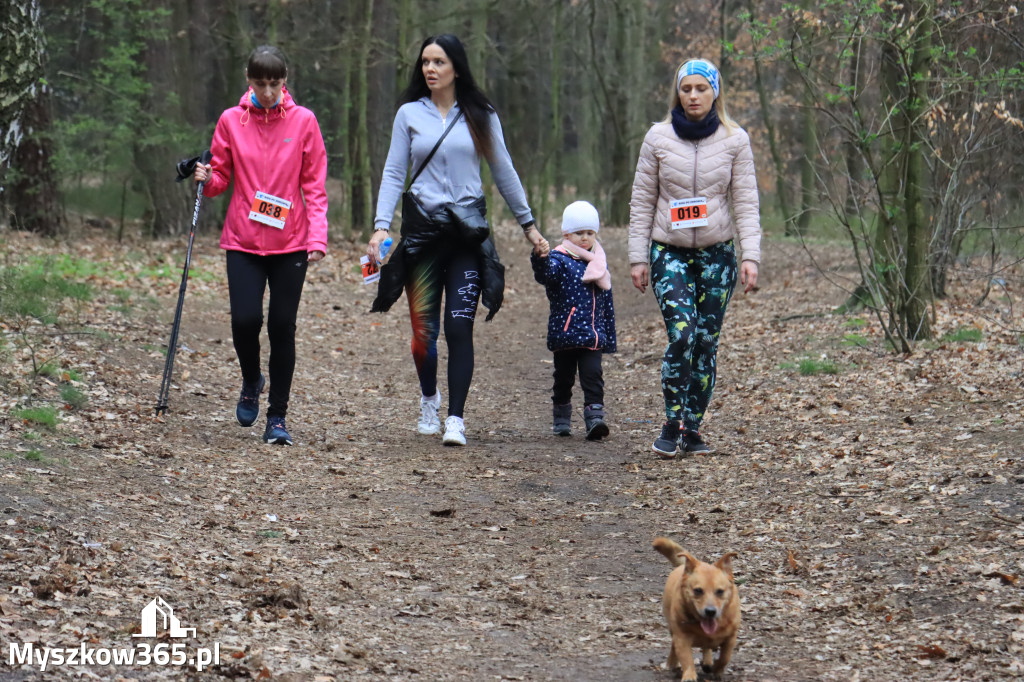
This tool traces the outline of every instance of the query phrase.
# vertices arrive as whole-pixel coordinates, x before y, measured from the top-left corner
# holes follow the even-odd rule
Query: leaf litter
[[[58,404],[57,380],[34,381],[10,325],[0,328],[9,358],[0,374],[0,533],[0,629],[4,641],[56,646],[131,646],[143,605],[161,595],[203,646],[221,645],[217,676],[233,679],[351,680],[662,680],[669,643],[659,598],[670,567],[649,546],[655,536],[667,534],[703,560],[733,551],[745,622],[725,680],[998,680],[1024,675],[1024,494],[1021,346],[1003,301],[976,302],[969,280],[934,309],[937,337],[969,324],[983,330],[983,343],[924,343],[909,357],[884,352],[876,322],[866,313],[855,318],[865,343],[841,344],[852,317],[827,314],[844,299],[791,243],[768,241],[758,294],[734,297],[721,341],[718,385],[705,431],[720,455],[662,462],[648,450],[661,421],[660,366],[665,334],[655,303],[629,284],[623,227],[601,230],[614,275],[621,352],[605,358],[606,402],[613,435],[599,444],[584,441],[578,395],[573,438],[552,437],[544,292],[532,280],[525,246],[510,225],[497,231],[509,282],[505,306],[492,323],[476,325],[476,374],[466,413],[468,446],[453,449],[415,433],[418,389],[408,351],[408,314],[402,301],[385,317],[367,314],[373,293],[358,277],[359,244],[338,242],[327,260],[310,269],[299,317],[297,366],[288,420],[296,447],[275,449],[261,444],[261,422],[246,430],[232,420],[238,386],[221,257],[212,234],[197,240],[168,415],[152,415],[177,288],[178,242],[120,245],[99,235],[63,245],[13,233],[5,235],[10,252],[23,256],[63,250],[104,264],[91,301],[76,306],[69,322],[38,338],[36,351],[55,358],[89,400],[80,409],[61,404],[57,433],[42,436],[10,411],[31,401]],[[175,679],[206,677],[187,668],[90,669],[100,678]],[[834,246],[814,252],[834,273],[854,273],[847,249]],[[801,358],[830,359],[839,373],[804,376],[793,368]],[[1006,272],[1007,295],[1020,296],[1020,266]],[[47,673],[70,678],[83,671],[68,668]]]

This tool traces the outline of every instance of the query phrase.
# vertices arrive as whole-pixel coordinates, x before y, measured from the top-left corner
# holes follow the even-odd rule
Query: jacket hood
[[[237,105],[243,109],[242,120],[243,125],[248,122],[250,117],[260,117],[268,120],[272,117],[278,117],[285,118],[290,109],[291,111],[296,105],[286,86],[282,90],[281,100],[273,109],[267,110],[253,104],[251,97],[252,95],[252,88],[248,89],[241,97]]]

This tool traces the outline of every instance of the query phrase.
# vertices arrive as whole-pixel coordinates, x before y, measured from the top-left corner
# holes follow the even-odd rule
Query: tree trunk
[[[755,77],[755,88],[757,92],[768,144],[773,163],[776,181],[776,195],[780,212],[785,223],[785,233],[791,236],[796,234],[796,227],[789,203],[789,192],[785,169],[785,164],[780,152],[775,125],[762,75],[759,47],[756,43],[753,48],[753,61]],[[751,22],[755,16],[755,4],[753,0],[748,0],[747,4]]]
[[[927,106],[928,97],[926,78],[931,66],[932,25],[931,16],[933,10],[932,1],[914,3],[919,21],[913,46],[913,54],[907,88],[906,118],[907,124],[907,166],[905,200],[907,247],[905,278],[906,296],[903,308],[904,323],[907,335],[912,341],[931,338],[928,310],[932,297],[928,250],[930,244],[929,221],[925,198],[925,191],[928,181],[927,163],[925,157],[927,132],[923,115]]]
[[[809,88],[805,87],[803,91],[803,109],[801,115],[802,134],[801,139],[803,152],[799,160],[801,183],[800,208],[796,223],[796,229],[799,234],[805,234],[810,224],[811,211],[814,204],[814,194],[815,177],[813,160],[817,146],[817,136],[814,98]],[[804,0],[803,4],[804,8],[808,8],[811,0]]]
[[[801,194],[800,209],[796,227],[799,234],[806,234],[810,224],[811,214],[815,201],[815,176],[813,158],[814,151],[817,147],[817,136],[815,112],[813,99],[805,89],[803,112],[801,116],[802,122],[802,141],[803,153],[800,158],[801,182]]]
[[[176,72],[174,54],[169,37],[176,32],[171,17],[153,13],[151,21],[155,24],[147,27],[145,21],[139,28],[149,34],[142,57],[145,63],[145,77],[151,85],[142,97],[139,117],[128,123],[134,130],[132,148],[134,165],[137,175],[135,179],[141,183],[147,202],[143,215],[143,220],[152,236],[178,235],[188,231],[192,210],[189,198],[191,188],[185,183],[174,183],[174,165],[179,158],[190,156],[195,150],[178,148],[174,140],[180,138],[185,126],[180,100],[170,95],[175,92]]]
[[[60,234],[64,229],[57,176],[52,164],[53,146],[51,137],[50,90],[44,79],[43,62],[45,51],[45,38],[39,20],[40,5],[34,0],[24,0],[8,4],[8,11],[0,34],[3,38],[0,53],[0,98],[4,118],[0,124],[0,199],[7,203],[12,227],[49,235]]]
[[[878,302],[888,305],[892,321],[897,318],[895,307],[890,304],[898,297],[896,272],[900,262],[900,241],[897,233],[901,215],[900,189],[903,173],[903,162],[897,138],[899,132],[894,130],[892,134],[881,137],[880,167],[875,170],[877,210],[877,223],[869,260],[875,293]],[[898,54],[893,46],[887,45],[882,49],[881,62],[881,78],[882,98],[887,110],[892,111],[899,106],[901,98],[899,84],[901,77]]]
[[[612,118],[613,131],[611,163],[608,168],[610,176],[606,178],[607,186],[611,188],[610,209],[606,218],[606,224],[621,225],[628,223],[635,157],[629,145],[629,114],[631,98],[627,92],[629,84],[619,79],[613,88],[609,82],[606,102],[609,109],[615,112]],[[631,54],[642,41],[637,40],[637,21],[635,4],[625,2],[616,6],[613,33],[615,37],[614,61],[618,64],[627,64]]]
[[[562,84],[561,78],[562,64],[561,59],[563,43],[562,3],[555,3],[552,9],[553,32],[550,47],[551,76],[549,101],[551,122],[548,144],[544,145],[545,163],[541,176],[542,180],[535,197],[539,209],[535,217],[539,230],[544,233],[545,220],[549,212],[550,194],[557,185],[560,177],[560,160],[564,154],[553,151],[564,147],[562,124],[561,92]],[[559,198],[556,192],[555,201]]]
[[[374,211],[370,159],[370,145],[368,127],[368,54],[372,36],[374,0],[366,0],[364,7],[365,13],[362,26],[362,40],[356,67],[357,86],[356,91],[356,139],[354,147],[358,171],[354,180],[352,197],[353,203],[353,231],[357,230],[368,236],[371,231]]]
[[[726,83],[731,83],[731,66],[729,62],[729,52],[732,47],[734,35],[734,31],[730,21],[730,10],[733,9],[729,0],[721,0],[719,17],[721,38],[720,41],[720,53],[718,66],[722,77],[722,81]]]
[[[863,178],[865,169],[863,160],[860,150],[856,144],[848,141],[846,145],[846,169],[848,176],[848,191],[845,201],[844,208],[846,215],[851,217],[859,214],[860,194],[860,183]],[[857,107],[863,80],[863,62],[859,47],[850,57],[848,86],[853,93],[851,105]]]

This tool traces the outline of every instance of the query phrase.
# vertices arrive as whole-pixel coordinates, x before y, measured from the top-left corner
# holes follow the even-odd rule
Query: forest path
[[[359,247],[342,245],[310,272],[299,318],[298,362],[288,423],[297,445],[288,449],[261,444],[262,424],[243,430],[232,419],[238,381],[228,322],[222,259],[211,236],[199,240],[195,267],[214,276],[190,285],[169,415],[152,419],[164,343],[176,292],[164,282],[152,294],[160,306],[130,315],[108,335],[71,346],[69,362],[89,370],[90,405],[64,420],[57,433],[76,436],[48,449],[48,467],[16,457],[1,459],[0,628],[5,646],[0,679],[35,679],[40,673],[8,665],[6,643],[32,641],[51,646],[128,646],[142,606],[161,595],[198,637],[190,646],[221,646],[222,660],[213,672],[199,674],[172,667],[91,668],[101,679],[211,677],[299,680],[564,680],[668,682],[678,677],[661,669],[670,644],[659,601],[669,564],[650,547],[653,537],[667,534],[703,560],[732,551],[743,603],[743,630],[724,680],[1007,679],[1020,673],[1024,605],[1017,577],[1024,568],[1024,516],[1019,347],[1012,335],[986,328],[985,344],[943,344],[905,358],[883,352],[873,322],[825,315],[843,297],[793,244],[768,242],[759,293],[734,296],[723,333],[719,381],[705,433],[720,454],[662,462],[649,451],[662,419],[659,374],[665,333],[652,295],[641,296],[628,282],[624,228],[601,230],[612,271],[621,351],[604,359],[610,438],[597,444],[583,440],[578,392],[572,439],[550,434],[550,355],[544,346],[547,304],[529,269],[526,246],[511,228],[498,233],[509,278],[505,306],[492,323],[476,325],[476,376],[466,411],[468,446],[450,449],[415,432],[418,402],[404,298],[385,316],[366,314],[373,293],[354,272]],[[28,448],[25,425],[5,419],[0,444],[13,453]],[[827,355],[838,373],[803,376],[792,365]],[[853,276],[853,268],[821,249],[832,276]],[[126,255],[113,244],[96,247],[114,261]],[[957,323],[942,307],[938,327]],[[867,340],[850,344],[851,330]]]

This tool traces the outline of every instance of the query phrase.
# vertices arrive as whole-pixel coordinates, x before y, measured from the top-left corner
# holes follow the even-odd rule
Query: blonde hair
[[[714,100],[714,105],[721,123],[730,134],[740,127],[728,114],[724,96],[724,80],[720,75],[719,82],[720,93]],[[681,103],[679,97],[679,82],[678,75],[681,68],[689,61],[689,59],[680,63],[673,72],[672,79],[672,84],[668,106],[668,112],[662,122],[670,123],[672,120],[672,112],[677,106],[681,107]],[[704,60],[713,65],[717,71],[717,66],[708,60]]]

